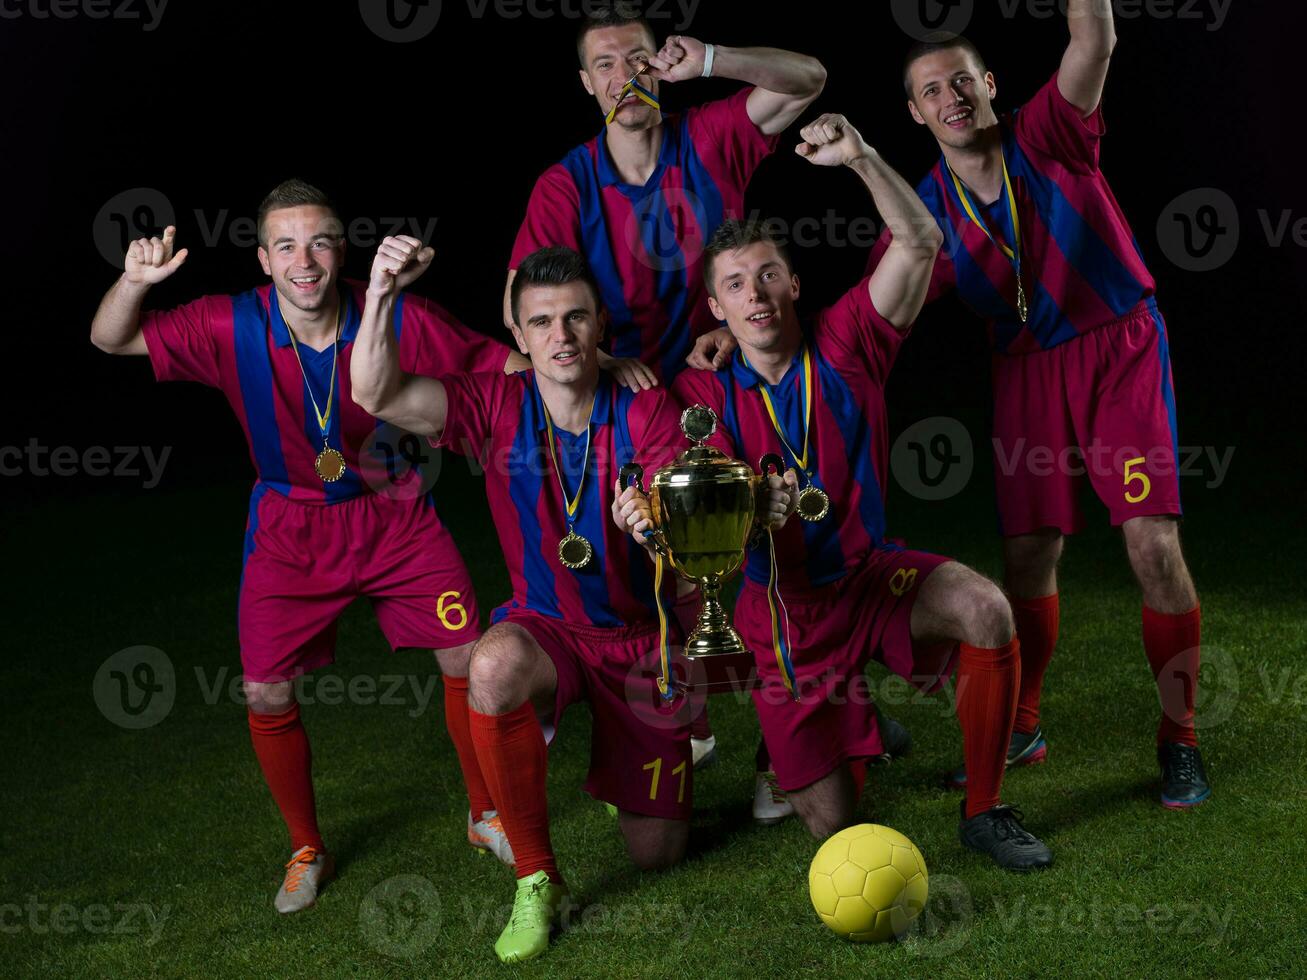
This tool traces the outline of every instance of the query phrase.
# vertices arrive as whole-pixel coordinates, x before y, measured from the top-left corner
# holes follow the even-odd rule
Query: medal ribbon
[[[810,425],[812,402],[812,364],[810,348],[805,344],[803,352],[803,370],[801,378],[804,407],[804,426],[803,452],[801,456],[794,450],[787,439],[770,394],[770,386],[761,378],[760,391],[770,419],[784,447],[788,451],[801,471],[812,480],[808,466]],[[749,366],[746,356],[743,363]]]
[[[771,529],[767,528],[770,568],[767,594],[772,630],[772,646],[787,690],[796,701],[800,700],[791,657],[790,624],[788,613],[780,594],[778,583],[778,568],[774,540]]]
[[[986,236],[992,243],[1000,249],[1013,265],[1020,285],[1021,269],[1021,233],[1018,210],[1004,153],[1002,157],[1003,175],[1006,201],[1012,226],[1014,248],[996,240],[980,215],[980,210],[972,200],[970,194],[955,173],[949,168],[949,172],[958,195],[969,218]]]
[[[605,123],[610,125],[624,102],[627,95],[634,93],[636,97],[656,110],[660,110],[660,103],[657,97],[649,90],[640,85],[635,79],[639,76],[634,76],[622,89],[618,99],[606,115]]]
[[[669,639],[669,618],[666,611],[662,587],[664,568],[664,559],[660,551],[656,555],[655,582],[654,580],[656,607],[659,623],[659,646],[660,676],[658,680],[658,687],[662,698],[666,701],[673,700],[675,693],[671,684],[671,651]]]
[[[581,475],[575,495],[569,500],[563,477],[563,469],[559,462],[556,447],[556,441],[551,417],[542,397],[541,402],[546,422],[547,440],[552,462],[554,466],[565,505],[569,534],[575,522],[575,516],[581,500],[588,463],[594,407],[598,396],[596,391],[590,412],[591,423],[587,423],[586,446]]]
[[[292,346],[306,386],[325,445],[328,435],[336,387],[336,378],[338,359],[337,352],[342,322],[343,309],[338,309],[336,335],[333,344],[333,354],[332,371],[326,398],[327,405],[325,413],[319,408],[298,350],[298,341],[283,315],[283,320],[292,339]]]

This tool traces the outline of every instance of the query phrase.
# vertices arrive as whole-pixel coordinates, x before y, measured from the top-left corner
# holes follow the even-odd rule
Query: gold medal
[[[560,540],[558,547],[558,554],[560,562],[566,567],[573,570],[581,570],[589,565],[593,557],[593,549],[591,543],[584,537],[569,529],[568,534]]]
[[[341,479],[347,469],[344,457],[338,450],[325,445],[315,459],[314,467],[317,474],[325,483],[333,483]]]
[[[818,522],[824,519],[829,513],[830,501],[828,495],[822,490],[814,485],[810,484],[799,492],[797,504],[797,512],[802,519],[809,522]]]
[[[1028,322],[1028,313],[1029,313],[1027,300],[1020,275],[1017,275],[1017,309],[1019,317],[1022,323]]]

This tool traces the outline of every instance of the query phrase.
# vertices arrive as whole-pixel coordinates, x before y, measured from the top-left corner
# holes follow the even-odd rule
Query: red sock
[[[1142,612],[1144,648],[1157,684],[1162,710],[1162,716],[1157,735],[1158,743],[1175,742],[1191,746],[1198,745],[1194,723],[1194,707],[1200,660],[1201,614],[1200,606],[1181,614],[1162,614],[1144,605]]]
[[[1020,641],[1015,636],[1007,645],[992,649],[975,647],[962,643],[957,685],[957,711],[963,737],[964,762],[967,776],[966,817],[970,818],[997,806],[1010,741],[1021,677]]]
[[[673,615],[680,629],[682,638],[687,638],[696,624],[702,604],[697,590],[677,597],[673,610]],[[709,718],[707,696],[703,694],[690,694],[691,719],[690,724],[690,737],[697,739],[709,739],[713,734]]]
[[[443,675],[446,726],[457,753],[469,801],[469,810],[475,820],[479,820],[484,812],[494,809],[493,800],[481,771],[473,744],[469,725],[467,696],[468,678]]]
[[[532,705],[528,702],[504,715],[483,715],[469,708],[470,729],[478,760],[516,860],[516,875],[520,879],[545,869],[552,881],[561,882],[549,835],[546,789],[547,747]]]
[[[859,759],[849,762],[849,768],[854,784],[854,794],[855,806],[861,798],[865,784],[867,769],[867,764],[865,759]]]
[[[311,752],[306,732],[300,719],[300,707],[297,702],[281,715],[258,714],[251,710],[248,715],[252,743],[266,782],[288,828],[293,852],[307,845],[320,850],[324,848],[317,822],[311,772]]]
[[[1021,650],[1021,682],[1014,726],[1015,731],[1030,735],[1039,725],[1040,717],[1039,710],[1043,679],[1057,641],[1060,615],[1058,593],[1043,597],[1029,599],[1011,598],[1011,603]]]

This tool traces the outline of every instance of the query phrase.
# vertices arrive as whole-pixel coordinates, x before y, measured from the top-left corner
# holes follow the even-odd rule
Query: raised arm
[[[943,242],[943,235],[930,212],[911,187],[861,136],[842,115],[826,114],[801,130],[804,141],[795,149],[798,154],[816,165],[848,167],[856,172],[872,195],[876,207],[894,237],[869,283],[870,295],[876,310],[899,331],[906,331],[917,317],[925,301],[935,261]]]
[[[1116,38],[1111,0],[1068,0],[1067,11],[1070,41],[1062,59],[1058,76],[1058,87],[1062,95],[1086,117],[1090,116],[1100,103]]]
[[[373,416],[398,425],[419,435],[437,437],[443,432],[447,411],[445,386],[438,380],[404,373],[400,368],[399,345],[392,328],[396,297],[401,290],[424,272],[433,258],[434,252],[409,236],[386,237],[374,261],[359,330],[352,349],[350,371],[352,397],[359,406]]]
[[[146,355],[148,350],[140,328],[140,316],[145,297],[151,286],[169,277],[185,260],[188,252],[185,248],[173,255],[175,226],[167,226],[161,238],[140,239],[131,243],[126,254],[123,273],[103,297],[92,323],[90,341],[99,349],[112,354]]]
[[[756,87],[748,99],[747,110],[752,121],[765,135],[773,135],[786,129],[823,91],[827,76],[826,68],[816,58],[776,48],[734,48],[715,44],[710,76],[740,80]],[[708,45],[693,38],[673,35],[649,62],[653,76],[663,81],[673,82],[703,77]]]

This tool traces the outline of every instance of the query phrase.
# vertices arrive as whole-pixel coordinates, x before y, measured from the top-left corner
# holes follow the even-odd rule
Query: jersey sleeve
[[[501,373],[458,373],[444,376],[440,379],[445,386],[447,402],[445,426],[440,436],[430,440],[432,447],[446,449],[477,460],[484,468],[488,468],[492,447],[493,420],[497,417],[505,396],[506,383],[512,380]]]
[[[397,329],[399,333],[401,366],[406,372],[433,377],[463,372],[469,373],[502,371],[510,352],[506,346],[469,328],[433,300],[410,293],[404,293],[396,309]]]
[[[951,259],[944,249],[936,257],[924,304],[932,303],[956,286],[955,269]],[[870,277],[878,267],[893,238],[891,229],[886,227],[871,250],[865,272],[866,276]],[[945,229],[946,250],[950,241],[947,229]],[[952,240],[960,242],[960,236],[955,236]]]
[[[636,461],[640,463],[648,474],[672,461],[690,445],[680,428],[681,407],[667,388],[661,386],[636,393],[632,402],[632,435],[637,451]]]
[[[1058,86],[1056,73],[1032,98],[1016,112],[1013,123],[1016,137],[1022,148],[1062,164],[1075,172],[1092,173],[1098,170],[1101,137],[1106,133],[1101,102],[1087,118],[1065,98]]]
[[[555,164],[543,173],[537,181],[527,204],[526,214],[513,247],[509,268],[516,269],[525,258],[541,248],[563,246],[584,252],[581,236],[580,207],[579,194],[571,174],[560,164]]]
[[[687,122],[692,143],[700,158],[709,168],[741,188],[746,187],[760,163],[777,148],[781,134],[765,135],[748,115],[747,102],[754,87],[745,87],[728,98],[707,103],[687,110]]]
[[[705,442],[732,458],[738,458],[738,448],[720,420],[725,414],[725,394],[723,386],[714,373],[696,369],[690,369],[681,373],[673,384],[672,391],[675,400],[682,409],[699,405],[711,408],[719,420],[716,432]],[[729,367],[720,370],[728,371]]]
[[[835,363],[859,361],[865,365],[874,381],[883,386],[887,379],[904,337],[875,307],[869,294],[869,276],[846,293],[834,304],[818,314],[814,334],[820,349]]]
[[[141,315],[141,330],[157,381],[192,381],[215,387],[220,385],[220,354],[224,341],[230,346],[232,325],[231,301],[229,297],[209,296],[168,311],[152,311]]]

